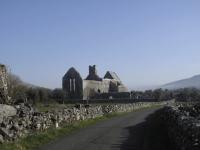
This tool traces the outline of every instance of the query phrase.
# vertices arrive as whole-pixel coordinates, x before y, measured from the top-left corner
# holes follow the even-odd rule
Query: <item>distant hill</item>
[[[172,89],[187,88],[191,88],[191,87],[200,89],[200,75],[195,75],[197,76],[194,76],[190,78],[177,81],[166,84],[162,86],[161,87],[161,88],[166,89]]]

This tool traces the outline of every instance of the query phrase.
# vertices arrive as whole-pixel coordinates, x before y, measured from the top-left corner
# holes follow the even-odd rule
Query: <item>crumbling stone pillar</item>
[[[0,64],[0,103],[6,104],[10,103],[7,101],[9,100],[8,93],[8,77],[7,70],[5,65]]]
[[[87,80],[101,81],[102,81],[102,78],[99,77],[97,73],[96,66],[97,65],[92,65],[94,66],[89,66],[89,74],[86,79]]]

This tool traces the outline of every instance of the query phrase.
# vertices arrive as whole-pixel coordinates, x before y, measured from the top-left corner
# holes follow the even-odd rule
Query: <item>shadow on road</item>
[[[125,129],[128,133],[129,135],[128,137],[122,144],[118,145],[113,145],[113,148],[120,148],[120,150],[175,150],[174,146],[171,144],[164,126],[164,122],[161,122],[161,119],[159,119],[158,114],[161,113],[159,110],[158,111],[146,118],[144,122],[141,123],[134,126],[130,126]]]

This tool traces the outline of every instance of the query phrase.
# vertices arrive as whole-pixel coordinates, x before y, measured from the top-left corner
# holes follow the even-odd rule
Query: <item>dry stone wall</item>
[[[149,107],[153,105],[160,105],[160,103],[150,103],[137,102],[139,103],[125,104],[120,104],[98,105],[77,105],[71,108],[66,108],[58,111],[46,112],[38,112],[33,109],[30,105],[26,104],[21,104],[13,106],[3,105],[2,104],[2,109],[4,106],[4,111],[0,111],[0,116],[2,116],[2,119],[0,121],[0,143],[2,143],[8,141],[13,141],[21,137],[23,137],[37,131],[39,132],[43,130],[47,129],[51,127],[59,127],[63,125],[61,124],[70,124],[77,121],[89,119],[103,116],[104,115],[112,113],[127,112],[146,107]],[[7,110],[5,109],[8,108]]]
[[[177,104],[178,105],[167,107],[165,107],[160,114],[161,115],[164,122],[165,122],[169,137],[178,150],[199,150],[200,148],[200,104],[193,104],[189,105]]]

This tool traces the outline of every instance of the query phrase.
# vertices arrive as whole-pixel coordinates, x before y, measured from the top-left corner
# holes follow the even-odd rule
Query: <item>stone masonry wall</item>
[[[110,81],[111,80],[105,79],[101,81],[87,80],[83,80],[83,98],[84,100],[89,99],[90,99],[90,96],[91,98],[92,94],[99,93],[108,93],[109,91]]]
[[[176,146],[177,150],[199,150],[200,148],[200,105],[198,104],[186,106],[179,104],[179,105],[167,107],[163,108],[162,112],[159,114],[161,115],[164,122],[165,122],[169,137],[174,145]]]
[[[137,102],[139,103],[125,104],[120,104],[98,105],[76,105],[75,107],[63,109],[58,111],[46,112],[40,112],[34,111],[34,109],[28,105],[27,104],[23,104],[17,105],[13,107],[6,105],[0,105],[0,116],[2,116],[2,119],[0,121],[0,143],[2,143],[8,141],[13,141],[21,137],[23,137],[37,131],[39,132],[43,130],[47,129],[51,127],[56,127],[62,126],[63,122],[65,124],[70,124],[77,121],[89,119],[103,116],[104,115],[112,113],[127,112],[146,107],[149,107],[153,105],[159,105],[162,103],[152,103],[148,102],[142,103],[144,102]]]

